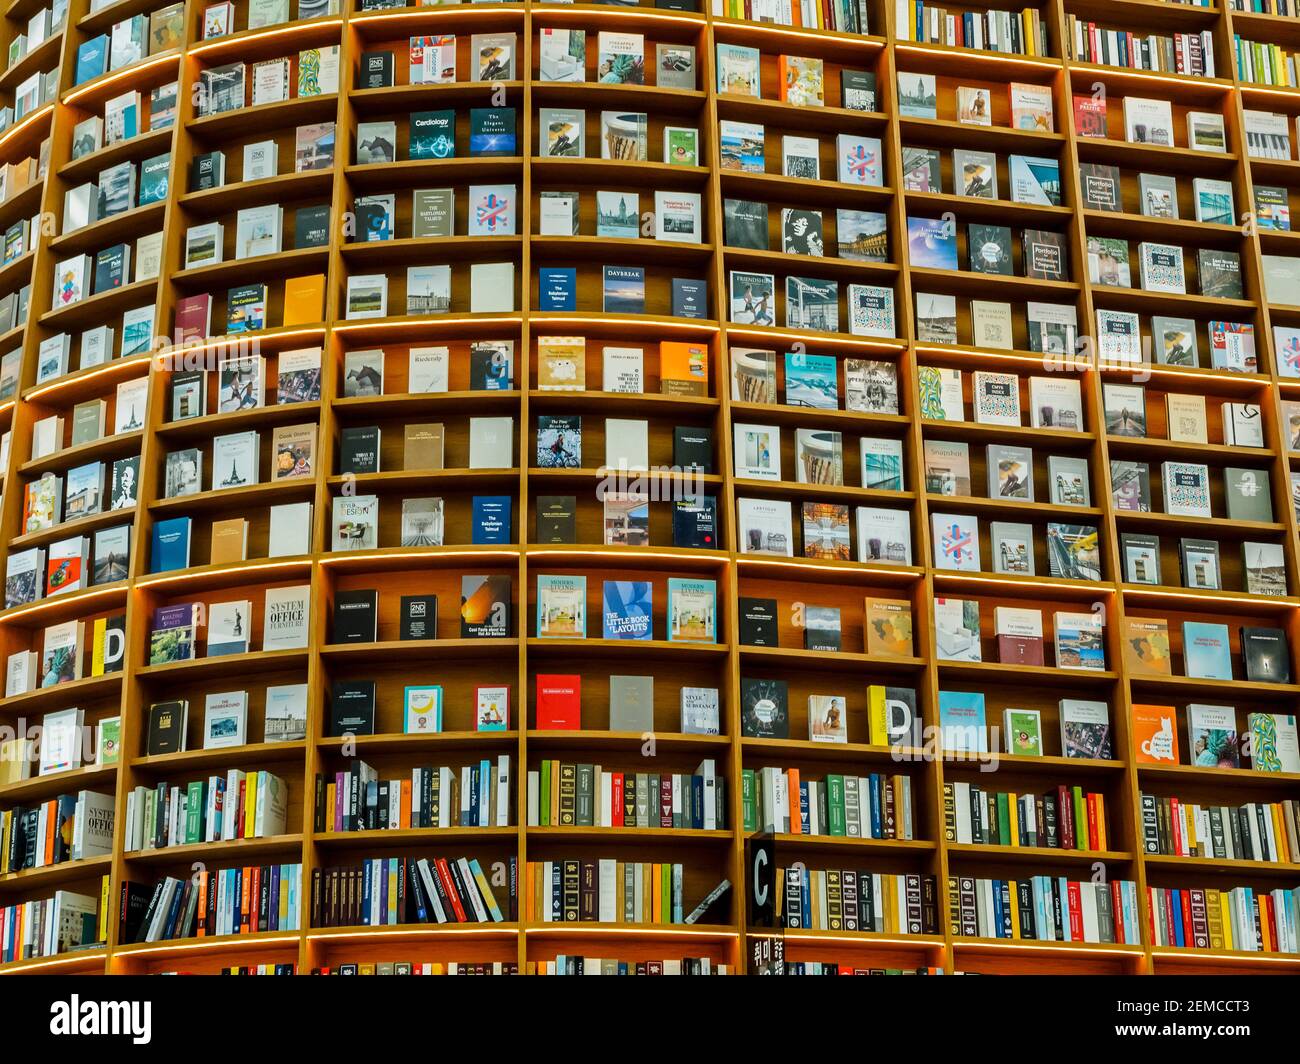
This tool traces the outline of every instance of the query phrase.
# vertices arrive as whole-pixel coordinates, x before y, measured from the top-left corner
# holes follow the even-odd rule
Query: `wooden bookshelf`
[[[13,433],[0,513],[3,554],[124,522],[133,527],[127,579],[0,611],[0,653],[36,647],[47,624],[126,614],[125,670],[31,692],[0,702],[0,723],[77,705],[90,723],[120,714],[123,760],[0,788],[0,808],[87,788],[116,792],[118,832],[111,856],[0,876],[0,904],[110,883],[109,939],[101,948],[0,966],[0,973],[215,971],[226,965],[400,960],[539,961],[570,952],[627,959],[704,955],[745,970],[747,925],[740,770],[768,765],[906,773],[913,782],[916,836],[909,841],[778,835],[778,861],[936,876],[940,931],[921,935],[785,931],[786,958],[878,967],[1067,974],[1295,974],[1300,956],[1153,946],[1145,911],[1148,886],[1296,886],[1300,865],[1144,855],[1139,794],[1148,790],[1226,804],[1300,797],[1300,776],[1137,763],[1130,724],[1134,703],[1170,702],[1184,741],[1187,703],[1205,699],[1247,709],[1292,710],[1300,685],[1132,675],[1119,648],[1127,615],[1276,625],[1289,633],[1292,677],[1300,680],[1300,553],[1283,401],[1300,401],[1300,381],[1280,375],[1271,325],[1300,324],[1300,308],[1266,301],[1264,254],[1300,255],[1296,234],[1199,222],[1143,216],[1132,201],[1138,172],[1200,177],[1231,180],[1238,214],[1255,211],[1253,183],[1283,184],[1300,204],[1300,161],[1252,159],[1245,140],[1245,109],[1300,114],[1300,92],[1244,83],[1231,62],[1233,34],[1295,47],[1300,20],[1152,0],[1038,0],[1052,54],[1024,56],[906,41],[896,32],[894,3],[870,1],[870,35],[780,27],[658,7],[520,2],[358,10],[247,30],[245,0],[237,0],[235,33],[202,41],[203,0],[187,0],[184,47],[74,85],[79,44],[159,2],[122,0],[91,13],[88,0],[72,0],[65,27],[0,74],[0,107],[32,71],[60,68],[59,96],[0,132],[0,164],[26,159],[51,139],[45,178],[0,202],[0,219],[53,218],[35,249],[0,267],[0,296],[31,284],[27,323],[0,335],[0,353],[23,351],[18,393],[0,402],[0,431]],[[1132,379],[1132,367],[1077,364],[1086,422],[1077,431],[924,419],[915,393],[919,366],[1042,373],[1045,356],[1027,349],[1025,300],[1070,304],[1089,335],[1098,308],[1153,313],[1254,323],[1259,373],[1145,365],[1148,411],[1173,392],[1261,406],[1264,448],[1108,435],[1101,388]],[[943,784],[979,774],[982,766],[922,750],[900,760],[854,724],[846,746],[804,741],[802,696],[833,682],[863,717],[868,683],[914,686],[925,725],[937,726],[940,690],[984,690],[991,726],[1004,706],[1038,707],[1054,754],[1058,697],[1107,700],[1116,758],[1102,761],[993,755],[989,784],[1023,792],[1067,782],[1106,793],[1109,825],[1105,852],[983,846],[944,841]],[[312,870],[368,857],[435,854],[526,861],[577,855],[683,863],[689,910],[724,875],[734,887],[707,925],[535,924],[525,915],[501,924],[311,927],[307,899]],[[341,833],[314,831],[314,776],[348,757],[343,740],[327,737],[329,683],[338,676],[375,677],[382,699],[417,674],[444,684],[446,732],[358,736],[355,753],[388,769],[511,754],[511,826]],[[122,313],[153,306],[153,336],[167,338],[184,295],[211,290],[219,323],[229,286],[263,279],[270,287],[267,330],[253,334],[271,379],[282,351],[322,347],[321,401],[171,420],[167,347],[36,382],[41,341],[107,322],[120,338]],[[727,824],[717,831],[526,827],[526,772],[543,759],[635,764],[648,737],[605,730],[606,677],[628,669],[655,674],[655,754],[681,772],[710,756],[728,787]],[[680,549],[653,508],[648,546],[603,547],[595,486],[606,415],[649,419],[652,465],[670,455],[674,424],[712,428],[719,549]],[[116,940],[118,886],[202,863],[222,868],[261,858],[303,863],[302,929],[138,944]],[[946,887],[948,876],[1089,875],[1094,865],[1137,884],[1142,942],[1118,945],[967,938],[952,933]],[[126,852],[123,837],[127,793],[139,784],[252,766],[273,768],[290,786],[290,826],[275,838]],[[652,579],[660,637],[668,576],[707,576],[718,584],[716,644],[536,639],[534,624],[537,575],[587,575],[589,630],[602,579]],[[1107,622],[1104,672],[940,660],[930,605],[941,596],[979,597],[987,649],[995,604],[1103,611]],[[912,565],[746,555],[738,538],[738,498],[892,505],[912,521]],[[265,587],[312,585],[309,648],[148,666],[149,617],[158,604],[250,598],[257,635]],[[733,346],[887,359],[898,367],[900,413],[874,415],[737,401],[729,388]],[[953,572],[933,566],[932,512],[1034,524],[1063,519],[1099,527],[1101,579],[1036,576]],[[1249,466],[1269,472],[1274,520],[1243,523],[1118,510],[1111,500],[1111,458]],[[1010,503],[984,497],[980,457],[971,498],[925,492],[924,441],[1012,443],[1089,461],[1091,506]],[[201,733],[203,693],[248,684],[251,727],[267,683],[308,685],[307,741],[144,756],[147,706],[167,693],[190,698],[190,740]],[[730,269],[893,287],[895,338],[728,321]],[[1123,531],[1157,532],[1167,548],[1181,536],[1281,542],[1287,567],[1285,596],[1125,583],[1118,540]],[[259,430],[265,455],[271,427],[308,421],[319,425],[314,477],[167,499],[161,489],[166,453],[228,432]],[[781,205],[883,211],[891,232],[888,263],[801,257],[726,245],[723,200],[764,200],[779,224]],[[1090,283],[1086,255],[1090,234],[1238,251],[1246,299],[1162,295]],[[909,261],[908,216],[1063,232],[1068,281],[924,268]],[[905,189],[902,147],[967,148],[1058,158],[1061,207]],[[199,117],[189,87],[209,66],[290,56],[316,45],[340,46],[340,92]],[[141,457],[137,505],[24,535],[22,485],[46,472],[136,453]],[[1210,32],[1219,62],[1215,79],[1129,70],[1066,58],[1067,16],[1146,33]],[[735,477],[732,424],[779,424],[788,452],[797,427],[844,433],[845,487]],[[540,157],[538,107],[613,109],[648,112],[650,162]],[[517,185],[516,234],[431,241],[410,237],[410,190],[477,184]],[[700,244],[591,237],[596,190],[628,188],[701,193]],[[464,77],[471,33],[516,33],[516,78],[496,84],[405,85],[407,36],[453,32]],[[52,311],[54,265],[62,257],[163,232],[161,275]],[[63,234],[64,195],[114,164],[171,155],[167,198]],[[644,33],[649,69],[656,41],[695,46],[696,89],[597,84],[589,72],[599,30]],[[150,380],[145,426],[32,459],[33,424],[90,398],[112,399],[122,380]],[[250,206],[285,203],[285,252],[184,270],[184,230]],[[805,650],[784,620],[779,647],[741,646],[736,603],[741,595],[843,607],[846,649],[833,656]],[[357,164],[353,145],[359,121],[403,116],[440,108],[458,111],[458,158]],[[72,159],[72,128],[118,94],[180,80],[176,123]],[[1188,109],[1222,113],[1228,138],[1224,153],[1125,142],[1117,102],[1128,95],[1172,100],[1178,129]],[[357,244],[332,223],[327,246],[293,250],[291,210],[326,203],[337,220],[360,194],[397,193],[397,240]],[[510,575],[515,628],[505,640],[464,640],[452,635],[461,573]],[[873,592],[913,603],[916,656],[882,660],[862,647],[862,597]],[[741,737],[741,680],[759,674],[790,682],[791,739]],[[331,499],[351,488],[381,497],[379,547],[345,554],[328,551]],[[464,157],[467,112],[492,90],[517,110],[517,156]],[[538,731],[530,704],[538,671],[584,675],[582,731]],[[708,395],[658,395],[653,344],[677,338],[708,344]],[[535,387],[538,336],[585,336],[589,391],[556,393]],[[579,470],[535,467],[535,418],[548,413],[582,413],[589,461]],[[540,81],[537,34],[548,27],[587,29],[588,82]],[[328,643],[332,596],[342,589],[379,589],[379,642]],[[828,147],[840,131],[881,137],[885,177],[878,188],[839,183]],[[864,490],[850,455],[863,435],[903,440],[905,492]],[[447,502],[445,547],[399,547],[397,499],[440,492]],[[448,469],[404,472],[388,453],[407,421],[445,422]],[[404,266],[452,263],[452,312],[401,316]],[[313,552],[290,558],[264,557],[270,504],[311,501]],[[515,464],[503,469],[467,470],[469,416],[513,417]],[[774,98],[781,54],[824,59],[827,107],[800,109]],[[594,296],[602,263],[645,266],[646,315],[605,314]],[[602,391],[596,347],[605,342],[646,347],[646,395]],[[468,312],[468,263],[515,262],[515,310]],[[335,471],[341,427],[384,425],[385,471],[353,478]],[[514,387],[472,392],[465,363],[470,340],[514,341]],[[765,125],[769,173],[724,169],[718,128],[724,119]],[[716,44],[759,48],[764,100],[717,92]],[[696,681],[720,688],[721,736],[677,734],[677,685]],[[1014,350],[981,349],[970,343],[969,298],[1010,301],[1017,324]],[[193,515],[191,568],[151,574],[148,544],[155,521]],[[451,346],[450,392],[405,394],[405,350],[420,343]],[[1054,132],[1009,129],[1005,82],[1028,81],[1052,91]],[[442,615],[436,642],[399,642],[393,630],[398,594],[438,593]],[[536,497],[565,491],[578,495],[576,544],[535,544]],[[469,504],[476,492],[513,499],[511,543],[471,545]],[[1122,168],[1127,206],[1114,214],[1084,207],[1078,166],[1092,161]],[[282,326],[283,277],[327,274],[322,321]],[[957,296],[959,343],[921,340],[912,312],[918,292]],[[537,235],[541,189],[581,191],[583,237]],[[823,180],[801,180],[770,171],[783,133],[821,137]],[[386,394],[343,398],[343,355],[375,347],[387,352]],[[337,128],[331,169],[293,173],[294,127],[332,120]],[[207,522],[235,514],[250,518],[248,563],[208,564]],[[477,681],[510,684],[510,730],[478,734],[466,703]],[[347,320],[345,277],[389,272],[389,317]],[[536,310],[539,267],[577,268],[577,311]],[[938,118],[902,116],[897,78],[909,72],[936,76]],[[1078,135],[1071,100],[1100,86],[1111,100],[1110,138]],[[993,127],[958,122],[953,93],[965,83],[994,88]],[[711,298],[706,318],[673,318],[669,280],[702,277]],[[280,148],[278,177],[242,181],[241,145],[273,136]],[[660,162],[663,125],[698,127],[700,166]],[[875,72],[877,111],[838,107],[839,70]],[[394,87],[357,89],[360,54],[380,48],[396,52]],[[217,148],[227,151],[227,184],[189,192],[190,159]],[[30,5],[0,12],[0,55],[25,27]],[[224,346],[216,336],[185,352],[206,357]]]

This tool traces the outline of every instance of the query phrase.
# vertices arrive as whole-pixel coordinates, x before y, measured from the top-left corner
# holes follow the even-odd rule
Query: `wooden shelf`
[[[453,960],[539,958],[549,951],[651,956],[695,951],[746,968],[742,771],[786,764],[814,773],[907,774],[913,788],[915,840],[778,835],[780,863],[938,876],[938,931],[921,936],[794,930],[785,936],[800,958],[973,971],[1245,974],[1298,967],[1300,958],[1152,946],[964,938],[953,933],[944,876],[1062,874],[1085,881],[1096,862],[1136,884],[1143,937],[1147,885],[1293,885],[1300,865],[1145,855],[1136,799],[1144,791],[1223,804],[1300,798],[1300,775],[1138,763],[1128,712],[1133,703],[1219,703],[1289,713],[1300,686],[1136,675],[1116,651],[1126,616],[1165,616],[1277,627],[1300,639],[1300,526],[1285,489],[1299,463],[1280,402],[1300,401],[1300,379],[1280,377],[1270,328],[1300,326],[1300,306],[1266,301],[1264,255],[1300,256],[1300,234],[1194,222],[1192,179],[1228,180],[1244,213],[1256,183],[1300,189],[1300,160],[1250,159],[1241,108],[1300,113],[1300,91],[1191,77],[901,40],[889,5],[873,12],[869,36],[637,5],[508,3],[353,10],[200,40],[201,19],[187,18],[183,46],[75,86],[63,69],[59,97],[0,132],[0,164],[21,164],[49,139],[48,174],[0,202],[4,222],[61,215],[66,193],[111,167],[170,155],[167,198],[55,236],[0,268],[0,296],[30,285],[28,317],[0,336],[0,353],[18,355],[17,393],[0,402],[0,427],[12,434],[0,518],[5,554],[130,524],[128,579],[0,611],[2,653],[43,649],[46,628],[64,621],[126,616],[123,671],[4,698],[0,719],[11,725],[76,705],[90,722],[120,716],[122,760],[0,787],[0,807],[28,806],[82,790],[116,791],[265,765],[287,780],[290,815],[283,836],[126,853],[120,824],[109,856],[0,876],[0,901],[45,900],[57,889],[94,891],[106,875],[113,910],[123,884],[248,863],[302,862],[304,900],[314,871],[382,856],[663,861],[682,865],[690,899],[728,878],[734,888],[703,926],[516,923],[314,928],[305,903],[301,930],[141,943],[119,942],[115,910],[107,944],[65,956],[0,965],[0,972],[136,972],[292,961],[302,970],[393,950]],[[934,726],[941,691],[983,691],[990,724],[1010,705],[1039,708],[1047,747],[1056,749],[1062,696],[1106,700],[1115,759],[980,755],[808,741],[806,697],[827,687],[854,692],[850,736],[866,738],[866,686],[911,687],[923,722]],[[664,773],[715,761],[727,800],[722,830],[526,827],[528,771],[544,759],[639,764],[648,741]],[[315,780],[362,758],[391,780],[429,763],[463,764],[510,757],[509,827],[316,833]],[[409,234],[412,192],[456,189],[455,236],[354,243],[334,224],[324,245],[182,270],[184,229],[257,203],[322,204],[347,213],[359,195],[394,194],[398,233]],[[112,100],[234,61],[251,63],[338,43],[340,91],[202,116],[182,91],[174,124],[70,159],[72,129]],[[604,546],[600,491],[606,417],[648,420],[653,464],[668,465],[673,426],[710,429],[716,549],[674,548],[666,497],[689,482],[685,470],[652,475],[651,547]],[[322,321],[184,343],[158,336],[148,352],[34,383],[41,343],[66,333],[77,366],[82,332],[148,306],[166,333],[185,294],[212,292],[220,329],[226,288],[266,282],[269,320],[282,321],[285,277],[326,276]],[[1148,336],[1153,314],[1195,319],[1204,363],[1210,320],[1253,322],[1260,372],[1121,363],[1030,351],[1024,303],[1070,306],[1088,337],[1098,308],[1135,312]],[[981,599],[986,638],[992,605],[1104,611],[1111,644],[1100,672],[937,659],[931,599]],[[1077,784],[1106,793],[1108,851],[953,844],[944,838],[943,784],[987,782],[990,767],[1024,792]],[[990,521],[1095,525],[1102,581],[935,569],[930,516],[947,510]],[[796,518],[790,556],[747,554],[739,497],[893,508],[910,520],[913,565],[806,558]],[[308,647],[148,665],[150,613],[166,603],[252,600],[253,646],[262,646],[264,589],[291,584],[311,587]],[[1268,471],[1276,519],[1256,522],[1196,518],[1116,511],[1108,489],[1110,460],[1171,458]],[[734,347],[885,361],[898,375],[898,415],[752,403],[731,396]],[[926,419],[916,393],[919,367],[1069,378],[1081,386],[1081,430]],[[172,375],[244,350],[274,356],[309,346],[321,348],[321,400],[169,421]],[[1282,545],[1288,593],[1275,597],[1123,583],[1117,536],[1129,532],[1216,538],[1224,548],[1226,586],[1242,586],[1235,546],[1256,539]],[[696,49],[696,88],[541,81],[536,34],[545,27],[627,32]],[[307,739],[143,757],[150,704],[184,697],[195,744],[206,694],[248,688],[248,735],[263,735],[264,687],[290,681],[308,688]],[[1061,233],[1068,282],[923,268],[906,239],[908,216]],[[258,432],[264,473],[275,428],[319,424],[312,476],[161,499],[165,454],[230,432]],[[1247,300],[1104,287],[1088,281],[1087,240],[1100,236],[1236,252]],[[408,112],[455,109],[462,153],[469,110],[496,89],[516,111],[517,154],[354,164],[357,123],[394,119],[405,156]],[[451,263],[455,306],[468,306],[467,263],[516,262],[516,310],[345,318],[347,276],[388,272],[398,310],[405,266]],[[1162,391],[1261,406],[1264,447],[1108,436],[1102,383],[1143,384],[1158,436]],[[1055,51],[1068,15],[1160,33],[1208,31],[1229,60],[1232,34],[1300,48],[1300,20],[1152,0],[1050,0],[1040,12]],[[460,77],[473,33],[516,33],[518,66],[511,81],[357,87],[360,55],[442,32],[461,36]],[[1062,167],[1058,206],[906,190],[900,147],[937,149],[950,189],[952,150],[994,151],[1005,197],[1007,156],[1051,157]],[[600,580],[651,581],[657,634],[667,632],[668,579],[716,581],[716,643],[602,640]],[[139,505],[22,534],[23,487],[36,476],[139,454]],[[984,445],[1012,443],[1035,450],[1037,502],[926,494],[925,443]],[[606,722],[610,673],[654,674],[654,733],[534,729],[537,673],[582,674],[584,722]],[[454,634],[463,574],[509,576],[514,637],[398,641],[394,615],[400,595],[438,594],[444,634]],[[593,237],[594,192],[609,188],[692,193],[701,199],[700,243]],[[782,294],[792,275],[893,289],[895,337],[797,327]],[[189,192],[189,168],[196,155],[274,137],[282,171],[293,171],[296,127],[335,122],[337,154],[329,167]],[[401,728],[401,687],[416,673],[444,687],[446,732],[328,737],[332,681],[374,678],[381,728]],[[446,545],[330,552],[333,501],[355,492],[381,496],[379,544],[401,543],[397,505],[405,496],[443,496]],[[102,398],[133,377],[150,381],[146,427],[31,459],[35,421]],[[641,348],[647,394],[539,389],[535,338],[582,336],[594,384],[606,345]],[[161,274],[52,310],[55,263],[163,232]],[[781,209],[820,210],[827,249],[838,250],[839,208],[885,216],[885,262],[781,253]],[[600,266],[618,262],[645,267],[648,314],[535,310],[538,264],[576,267],[579,306],[600,306]],[[1187,110],[1223,113],[1227,152],[1122,141],[1124,97],[1170,100],[1180,141]],[[598,111],[646,112],[650,159],[659,159],[664,124],[698,129],[698,166],[599,158]],[[0,88],[74,59],[81,44],[157,3],[118,0],[94,12],[77,0],[65,28],[0,74]],[[537,574],[586,573],[590,639],[532,638]],[[742,679],[759,675],[788,681],[792,739],[744,736]],[[732,427],[739,422],[778,426],[788,482],[737,477]],[[538,417],[581,415],[591,464],[574,470],[533,467]],[[908,599],[916,657],[863,652],[866,598]],[[841,433],[847,484],[797,483],[795,429]],[[538,107],[585,108],[588,158],[535,157]],[[377,590],[381,638],[366,644],[330,644],[332,603],[342,590]],[[469,417],[512,417],[519,439],[508,468],[464,469]],[[659,343],[689,340],[708,351],[705,395],[659,394]],[[515,233],[468,237],[467,186],[514,185]],[[772,274],[777,288],[770,326],[730,321],[729,271]],[[857,441],[869,436],[902,444],[903,492],[859,488]],[[780,55],[822,58],[827,106],[799,108],[779,99]],[[513,388],[468,392],[469,344],[485,339],[514,343]],[[840,608],[845,652],[808,651],[785,615],[798,602]],[[403,422],[444,420],[450,469],[400,469]],[[312,553],[269,558],[269,506],[310,502]],[[717,92],[717,44],[759,49],[763,99]],[[838,133],[880,138],[880,186],[835,181]],[[1003,84],[1019,81],[1051,89],[1055,131],[1011,129]],[[768,173],[723,168],[719,121],[762,124]],[[1045,460],[1060,455],[1088,461],[1092,506],[1050,506]],[[342,429],[383,425],[382,473],[337,475]],[[147,573],[156,522],[190,517],[193,566]],[[767,203],[772,230],[757,250],[726,245],[724,200]],[[389,394],[345,399],[339,379],[350,351],[383,350]],[[452,391],[406,394],[408,347],[447,346]],[[774,647],[741,644],[737,597],[776,598],[783,620]],[[511,543],[474,545],[472,498],[490,492],[512,499]],[[717,687],[720,735],[679,734],[680,686]],[[558,188],[581,193],[581,236],[541,235],[538,193]],[[920,291],[955,297],[957,343],[919,339],[914,307]],[[1125,212],[1087,209],[1075,163],[1118,166]],[[535,544],[539,495],[575,496],[575,543]],[[1014,326],[1007,350],[974,345],[970,301],[1011,303]],[[1139,173],[1175,176],[1183,219],[1136,214]],[[1074,129],[1071,94],[1105,86],[1111,137],[1085,138]],[[897,72],[935,76],[939,118],[900,114]],[[477,684],[509,687],[511,730],[474,732]],[[249,560],[209,565],[213,522],[247,518]],[[818,137],[820,180],[782,175],[783,136]],[[953,92],[971,83],[991,86],[995,125],[957,122]],[[674,277],[702,278],[710,300],[699,319],[668,314]],[[846,70],[874,73],[877,111],[839,107]],[[39,0],[8,0],[4,13],[19,33]]]

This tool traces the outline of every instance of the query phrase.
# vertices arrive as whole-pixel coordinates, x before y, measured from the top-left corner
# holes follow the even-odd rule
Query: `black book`
[[[414,160],[432,158],[450,158],[455,156],[456,128],[456,112],[450,109],[411,113],[409,119],[408,158]]]
[[[869,112],[876,111],[876,99],[875,95],[876,83],[874,73],[846,68],[840,71],[841,91],[841,106],[846,109]]]
[[[355,426],[342,429],[340,445],[340,474],[357,474],[379,472],[380,429],[376,426]]]
[[[436,595],[416,595],[414,596],[402,596],[400,600],[400,630],[399,639],[404,640],[428,640],[437,638],[438,608],[438,600]]]
[[[368,643],[376,641],[378,592],[372,589],[349,591],[337,591],[334,597],[332,635],[331,640],[334,644],[352,643]]]
[[[969,268],[972,272],[1011,276],[1013,272],[1012,234],[1009,227],[998,225],[970,224],[968,228],[968,248]]]
[[[127,280],[129,249],[126,244],[118,244],[101,250],[96,253],[93,292],[97,295],[123,286]]]
[[[1122,211],[1121,176],[1118,167],[1109,164],[1095,163],[1081,163],[1079,168],[1080,172],[1080,186],[1085,207],[1089,209],[1110,212]]]
[[[536,540],[539,544],[576,544],[576,496],[538,496],[536,502],[537,521]]]
[[[1027,229],[1022,232],[1022,250],[1025,276],[1031,278],[1064,281],[1068,279],[1065,239],[1063,234],[1045,230]]]
[[[147,754],[151,756],[159,754],[178,753],[184,750],[187,707],[184,701],[167,701],[150,705],[148,716]]]
[[[698,0],[655,0],[655,8],[692,12],[698,12],[700,9],[698,4]]]
[[[763,679],[742,679],[742,735],[746,737],[763,738],[789,738],[788,687],[786,681]]]
[[[356,681],[337,681],[333,684],[331,702],[331,737],[340,737],[346,734],[371,735],[375,734],[375,682],[371,680]]]
[[[698,279],[680,278],[672,278],[672,315],[676,317],[696,319],[703,319],[707,317],[708,303],[706,282]]]
[[[191,161],[190,172],[189,191],[196,192],[220,187],[224,182],[224,153],[217,151],[195,156]]]
[[[674,465],[682,469],[697,468],[699,472],[707,475],[713,473],[713,438],[712,429],[708,427],[678,426],[674,428]]]
[[[725,199],[724,204],[724,241],[727,246],[757,250],[769,250],[768,204],[755,201]]]
[[[134,943],[141,930],[144,915],[154,894],[154,889],[141,884],[129,881],[122,881],[118,908],[119,930],[118,941],[124,943]],[[209,892],[215,897],[215,891]]]
[[[1241,631],[1242,655],[1247,681],[1286,684],[1291,682],[1289,643],[1285,631],[1277,628],[1243,627]]]
[[[1240,258],[1239,254],[1235,252],[1204,248],[1197,251],[1198,274],[1202,295],[1217,298],[1239,299],[1243,297]]]
[[[813,624],[812,608],[810,606],[805,613],[804,638],[804,646],[805,650],[824,651],[839,651],[841,647],[841,634],[839,626],[838,610],[833,611],[833,623]]]
[[[391,87],[394,83],[394,56],[392,52],[362,52],[359,73],[359,88],[368,89]]]
[[[754,646],[770,646],[774,647],[779,645],[779,626],[777,614],[778,600],[748,597],[740,597],[739,602],[739,626],[740,642],[745,645]]]
[[[678,547],[717,548],[716,496],[700,496],[695,499],[680,499],[674,501],[673,520],[673,544]]]
[[[298,208],[295,217],[295,249],[326,246],[329,242],[329,222],[330,208],[327,204]]]

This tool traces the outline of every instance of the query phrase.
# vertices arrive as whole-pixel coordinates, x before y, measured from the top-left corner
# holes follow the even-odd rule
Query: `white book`
[[[431,347],[411,347],[409,353],[408,380],[407,392],[414,394],[418,394],[448,391],[450,351],[448,347],[441,346]]]
[[[265,590],[262,651],[306,648],[308,644],[308,631],[310,620],[311,589],[309,585],[269,588]]]
[[[470,444],[469,469],[504,469],[513,467],[513,443],[514,421],[511,416],[497,417],[470,417]]]
[[[781,431],[779,426],[737,423],[733,428],[734,475],[741,478],[774,481],[781,481]]]
[[[243,152],[243,166],[242,181],[259,180],[278,175],[278,148],[275,140],[267,140],[245,144]]]
[[[313,504],[309,502],[300,502],[275,505],[270,508],[270,529],[268,539],[268,557],[293,557],[311,553],[310,542],[311,537]]]
[[[602,390],[609,392],[640,394],[644,391],[644,353],[642,348],[607,346],[603,348]]]
[[[648,447],[648,421],[636,419],[608,418],[606,422],[605,466],[610,469],[644,470],[649,468]]]

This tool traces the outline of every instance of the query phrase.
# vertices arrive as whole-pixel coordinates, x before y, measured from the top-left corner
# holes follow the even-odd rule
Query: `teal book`
[[[141,167],[138,200],[140,206],[165,200],[168,193],[168,175],[171,159],[170,153],[141,161]]]
[[[940,691],[939,696],[939,712],[943,750],[966,753],[983,753],[988,751],[984,693],[978,692]]]
[[[670,641],[716,643],[716,621],[717,597],[716,581],[708,579],[670,578],[668,582],[668,637]]]
[[[785,401],[787,405],[821,409],[835,410],[839,408],[838,385],[838,359],[834,356],[786,352],[785,357]]]
[[[586,576],[538,575],[537,580],[537,637],[542,638],[557,638],[580,639],[586,637]]]
[[[1183,625],[1183,644],[1184,672],[1187,677],[1227,680],[1233,679],[1229,636],[1227,624],[1187,621]]]
[[[189,568],[191,517],[178,517],[155,522],[152,529],[151,556],[150,572],[157,573]]]
[[[455,133],[456,115],[454,110],[441,110],[437,111],[417,112],[410,114],[410,133],[408,157],[413,160],[454,158],[456,151],[456,138]]]
[[[603,638],[609,640],[653,640],[653,584],[648,581],[605,581],[603,587]]]

